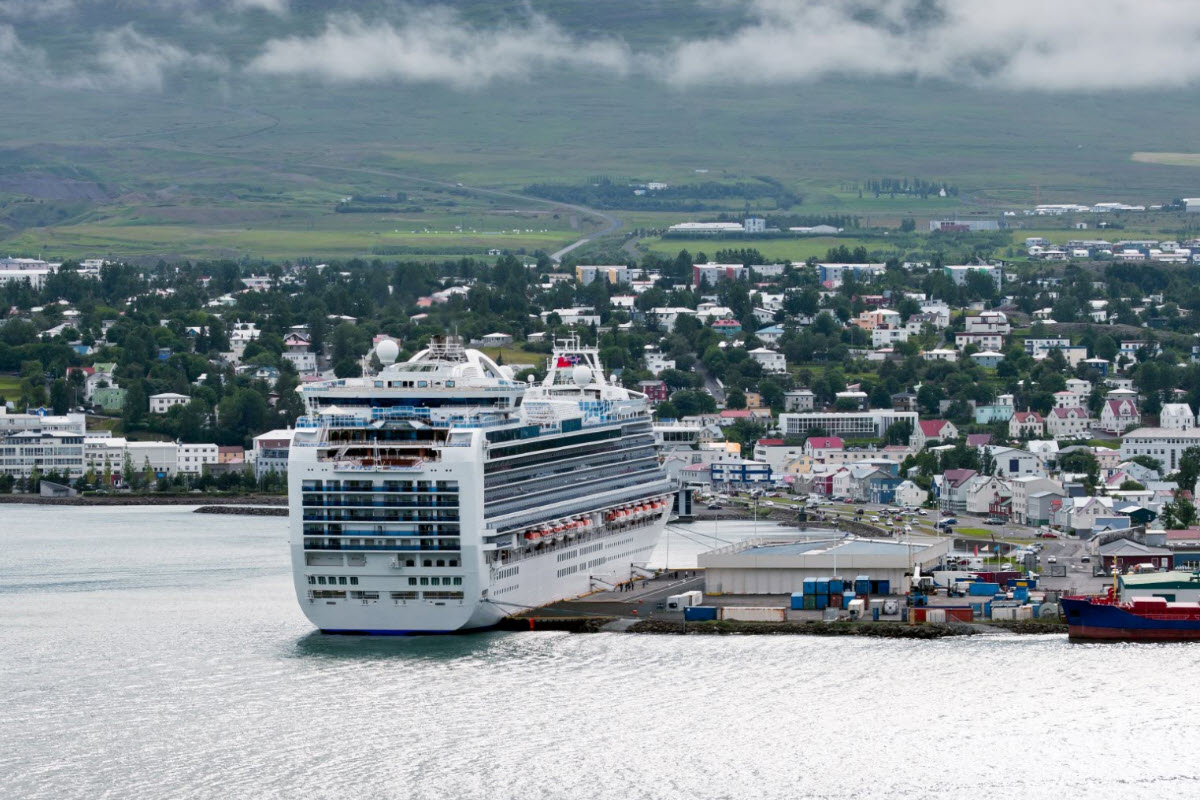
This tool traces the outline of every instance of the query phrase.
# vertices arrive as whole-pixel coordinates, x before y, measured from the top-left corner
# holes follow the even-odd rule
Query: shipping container
[[[803,599],[803,606],[804,610],[817,610],[817,595],[805,595]]]
[[[887,595],[891,594],[889,580],[873,580],[870,594]]]
[[[864,600],[855,598],[850,600],[847,606],[847,610],[853,618],[861,618],[865,615],[866,606]]]
[[[892,599],[886,599],[883,608],[883,613],[887,615],[896,615],[900,610],[899,601]]]
[[[699,590],[693,590],[683,593],[691,598],[691,606],[697,606],[702,605],[703,601],[703,592]]]
[[[829,579],[829,595],[839,595],[844,594],[845,588],[843,579],[837,577]]]
[[[999,589],[999,585],[995,583],[977,581],[969,585],[968,590],[969,596],[973,596],[990,597],[995,595]]]
[[[1010,607],[1002,607],[993,605],[991,609],[991,619],[996,620],[1012,620],[1016,619],[1016,608]]]
[[[857,598],[854,592],[848,590],[843,592],[842,608],[849,608],[849,602]]]
[[[1014,619],[1019,620],[1033,620],[1033,615],[1032,613],[1033,609],[1031,605],[1023,605],[1016,608]]]
[[[817,592],[817,578],[805,578],[802,585],[804,595],[815,595]]]
[[[925,609],[919,609],[925,611],[924,617],[923,621],[933,623],[946,623],[946,613],[944,609],[926,608]]]
[[[855,593],[861,595],[872,594],[872,589],[870,577],[861,575],[855,578],[854,585]]]
[[[816,578],[816,593],[818,596],[823,595],[827,595],[830,593],[829,578]]]
[[[829,606],[829,596],[819,594],[814,596],[815,604],[815,608],[818,610],[823,610]]]
[[[973,608],[969,607],[948,607],[944,609],[946,621],[973,622],[975,616]]]
[[[843,595],[831,594],[828,600],[828,608],[841,609],[842,607]]]
[[[684,608],[684,617],[685,621],[712,621],[718,619],[718,607],[694,606]]]
[[[720,609],[720,619],[734,621],[767,622],[782,622],[786,620],[786,609],[781,607],[741,607],[727,606]]]
[[[669,596],[666,601],[666,608],[669,610],[680,610],[692,606],[692,597],[688,594],[677,595]]]
[[[804,602],[805,596],[801,593],[792,593],[790,596],[790,608],[793,610],[802,610],[804,607]]]

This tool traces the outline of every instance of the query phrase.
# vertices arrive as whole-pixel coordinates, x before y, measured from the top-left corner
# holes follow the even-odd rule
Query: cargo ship
[[[1134,576],[1118,577],[1106,595],[1091,597],[1064,597],[1061,601],[1068,628],[1068,639],[1075,641],[1183,641],[1200,640],[1200,602],[1195,601],[1200,592],[1200,573],[1193,573],[1190,577]],[[1156,591],[1155,595],[1131,595],[1135,591]],[[1180,601],[1179,597],[1187,597],[1191,601]]]

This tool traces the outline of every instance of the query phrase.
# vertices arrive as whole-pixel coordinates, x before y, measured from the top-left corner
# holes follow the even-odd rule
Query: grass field
[[[640,240],[638,245],[649,251],[667,255],[675,255],[685,249],[694,255],[699,252],[705,253],[711,261],[718,250],[751,247],[762,253],[765,257],[774,261],[804,261],[811,257],[824,259],[829,249],[843,245],[852,249],[858,246],[865,246],[870,251],[889,249],[877,239],[870,240],[850,237],[815,236],[791,239],[765,239],[761,240],[700,238],[693,239],[652,237]]]
[[[524,364],[531,365],[542,365],[545,361],[546,356],[536,353],[531,353],[515,348],[508,347],[502,348],[484,347],[479,349],[494,360],[498,360],[502,363],[508,365]]]
[[[20,392],[20,386],[21,378],[13,376],[6,376],[0,375],[0,395],[2,395],[8,400],[16,401]]]

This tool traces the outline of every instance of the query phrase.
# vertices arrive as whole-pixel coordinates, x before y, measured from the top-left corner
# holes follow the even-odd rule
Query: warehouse
[[[924,572],[940,561],[950,551],[951,539],[914,538],[910,541],[835,536],[817,538],[800,536],[751,539],[698,555],[698,566],[705,569],[706,594],[788,594],[802,591],[804,578],[836,576],[846,577],[867,576],[871,579],[889,581],[893,593],[907,593],[914,564]]]

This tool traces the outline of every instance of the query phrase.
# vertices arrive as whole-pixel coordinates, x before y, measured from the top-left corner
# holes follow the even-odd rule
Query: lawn
[[[544,363],[546,356],[538,353],[530,353],[516,348],[508,347],[501,348],[491,347],[481,347],[479,350],[500,363],[510,365],[517,364],[540,365]]]
[[[0,396],[2,396],[7,400],[16,401],[20,394],[20,386],[21,378],[14,376],[0,376]]]
[[[772,261],[789,261],[802,262],[810,258],[824,259],[831,248],[845,246],[852,249],[861,245],[872,251],[889,249],[887,241],[852,237],[814,236],[810,237],[764,239],[741,239],[650,237],[640,240],[638,245],[653,252],[673,256],[685,249],[691,253],[704,252],[711,260],[718,250],[729,249],[754,248]]]

